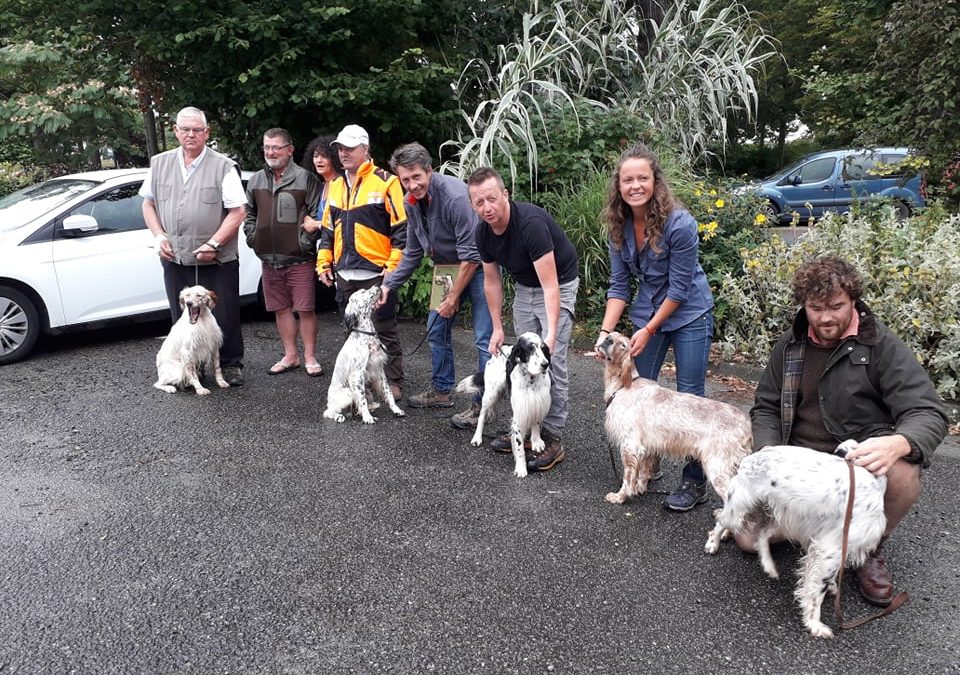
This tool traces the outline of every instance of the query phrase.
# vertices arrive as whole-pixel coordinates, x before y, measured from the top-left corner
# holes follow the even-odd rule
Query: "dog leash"
[[[906,592],[899,592],[892,600],[889,606],[878,612],[848,622],[844,621],[841,603],[842,585],[847,554],[849,532],[855,496],[855,481],[854,466],[851,461],[847,461],[849,472],[849,485],[848,496],[842,534],[841,559],[840,569],[838,573],[837,591],[834,598],[834,612],[838,626],[840,630],[847,630],[858,627],[873,620],[889,615],[908,601],[909,597]]]
[[[410,354],[411,356],[417,352],[427,338],[432,325],[436,322],[436,318],[440,315],[436,312],[433,312],[431,317],[428,320],[426,329],[424,334],[416,346]]]

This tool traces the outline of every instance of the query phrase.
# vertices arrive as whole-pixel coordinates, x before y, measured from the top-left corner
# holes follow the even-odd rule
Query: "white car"
[[[141,213],[142,197],[137,193],[147,173],[146,169],[114,169],[73,174],[34,185],[0,199],[0,365],[16,361],[28,356],[41,332],[57,333],[68,329],[98,327],[114,319],[161,318],[169,312],[159,259]],[[240,292],[242,301],[256,300],[260,292],[261,263],[240,235]]]

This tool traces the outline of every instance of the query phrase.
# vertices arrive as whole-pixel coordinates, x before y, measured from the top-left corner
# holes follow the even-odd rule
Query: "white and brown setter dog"
[[[156,356],[157,380],[154,387],[168,393],[174,393],[179,389],[193,388],[197,395],[208,395],[211,391],[202,385],[199,378],[205,367],[212,369],[217,384],[221,389],[229,387],[222,374],[219,354],[223,339],[221,330],[211,311],[217,299],[215,294],[201,285],[184,288],[179,295],[181,315],[172,327]]]
[[[605,428],[609,443],[620,450],[623,467],[623,480],[619,491],[608,493],[605,500],[618,505],[635,495],[644,494],[659,457],[694,458],[700,461],[707,478],[720,498],[725,500],[728,487],[742,459],[750,454],[752,439],[751,424],[746,413],[725,403],[661,387],[655,382],[637,376],[629,349],[629,339],[613,331],[598,346],[599,353],[605,362],[604,395],[606,403]],[[725,532],[719,524],[709,534],[705,547],[706,552],[715,553]]]
[[[806,552],[800,564],[798,583],[794,595],[800,607],[804,625],[814,637],[832,637],[833,631],[820,620],[821,608],[826,592],[838,593],[837,578],[842,564],[857,568],[878,547],[886,526],[884,511],[885,477],[878,477],[862,467],[854,466],[855,496],[849,529],[846,561],[842,560],[842,535],[850,484],[849,467],[842,457],[801,447],[785,446],[769,446],[742,460],[738,473],[730,484],[725,505],[718,519],[720,525],[736,533],[748,532],[755,536],[757,552],[764,571],[772,579],[780,578],[770,552],[770,540],[787,539],[800,545]],[[857,446],[855,441],[847,441],[840,447],[846,450]]]
[[[370,411],[371,407],[366,395],[368,385],[378,394],[396,416],[405,416],[404,411],[398,407],[384,372],[384,365],[387,359],[385,350],[375,330],[372,316],[381,293],[379,285],[368,289],[355,291],[351,296],[344,311],[344,318],[349,334],[338,355],[327,395],[327,406],[322,416],[343,423],[346,415],[356,411],[367,425],[377,421]]]
[[[492,355],[483,371],[462,380],[457,387],[458,392],[474,393],[483,391],[482,404],[475,433],[471,441],[473,446],[479,447],[483,441],[482,437],[484,425],[495,404],[505,390],[509,390],[512,413],[510,436],[515,465],[514,474],[518,477],[526,477],[527,469],[524,448],[524,439],[529,433],[533,452],[542,452],[545,446],[541,433],[542,424],[550,408],[551,400],[550,354],[547,346],[537,333],[527,332],[520,335],[515,346],[503,346],[500,353]]]

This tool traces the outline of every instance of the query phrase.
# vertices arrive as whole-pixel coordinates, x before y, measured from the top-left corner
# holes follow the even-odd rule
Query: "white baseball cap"
[[[341,145],[350,148],[354,148],[360,145],[369,145],[369,137],[367,133],[361,126],[355,124],[351,124],[344,127],[332,143],[332,145]]]

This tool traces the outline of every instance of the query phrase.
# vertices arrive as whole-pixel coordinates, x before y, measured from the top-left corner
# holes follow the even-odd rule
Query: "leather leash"
[[[908,601],[909,597],[906,592],[900,592],[892,600],[889,606],[879,612],[861,617],[848,622],[844,621],[841,602],[842,585],[847,556],[848,540],[849,531],[855,497],[855,481],[854,464],[846,459],[849,471],[849,484],[848,497],[843,525],[840,569],[838,573],[837,591],[834,598],[834,612],[838,626],[840,630],[847,630],[858,627],[873,620],[889,615]]]

